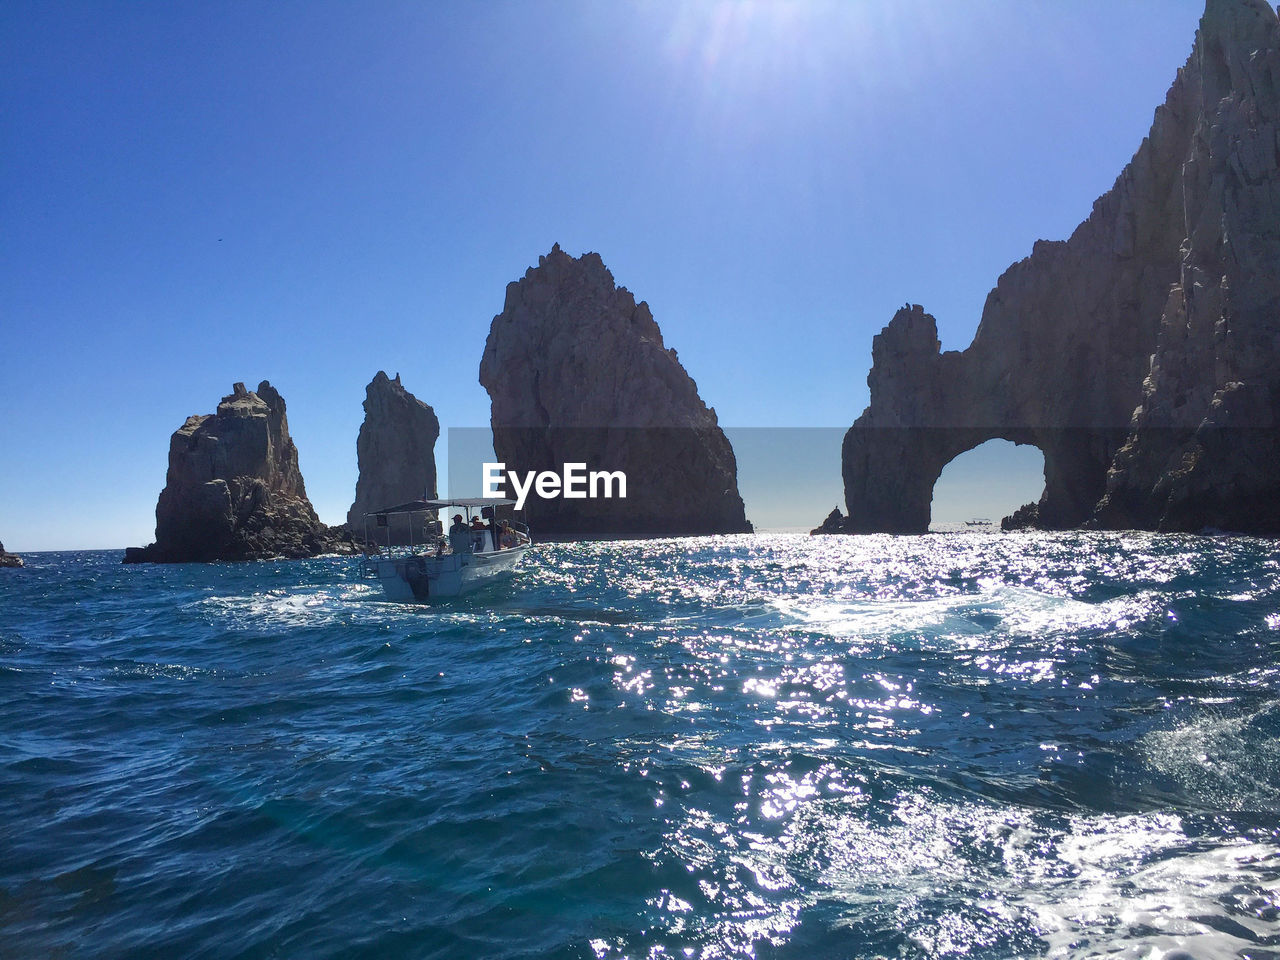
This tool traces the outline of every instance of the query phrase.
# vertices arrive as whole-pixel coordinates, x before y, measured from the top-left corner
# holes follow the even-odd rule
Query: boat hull
[[[377,559],[373,562],[387,600],[403,602],[428,602],[466,595],[482,588],[508,580],[514,575],[516,567],[529,548],[522,545],[504,550],[479,553],[451,554],[440,557],[425,555]]]

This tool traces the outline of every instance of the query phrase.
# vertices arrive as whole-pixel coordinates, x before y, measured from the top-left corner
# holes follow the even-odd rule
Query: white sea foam
[[[1174,951],[1183,951],[1198,960],[1236,960],[1280,933],[1275,913],[1280,901],[1280,855],[1274,847],[1244,840],[1218,841],[1207,847],[1185,833],[1177,817],[1159,815],[1099,820],[1077,820],[1057,844],[1059,860],[1073,871],[1073,877],[1061,883],[1019,893],[1014,900],[1033,914],[1041,937],[1049,944],[1049,955],[1079,958],[1107,957],[1128,960],[1156,960]]]
[[[356,602],[380,597],[380,593],[362,582],[319,587],[260,591],[244,595],[214,596],[195,601],[187,607],[235,627],[324,627],[348,621],[361,611]]]
[[[1268,706],[1245,714],[1213,713],[1170,728],[1153,731],[1143,737],[1140,744],[1145,760],[1152,769],[1176,782],[1181,792],[1196,799],[1203,805],[1225,810],[1259,809],[1274,810],[1278,806],[1273,785],[1280,774],[1280,743],[1258,727],[1273,720],[1280,707]]]
[[[866,639],[913,636],[927,644],[940,640],[946,645],[990,647],[1004,639],[1038,638],[1089,631],[1122,630],[1149,619],[1154,611],[1152,598],[1139,595],[1095,603],[1085,602],[1024,587],[984,584],[977,594],[961,594],[917,600],[840,599],[785,597],[774,600],[772,605],[789,623],[786,628],[836,637]]]
[[[964,954],[1020,931],[1046,945],[1049,957],[1156,960],[1180,950],[1199,960],[1235,960],[1280,936],[1280,852],[1273,846],[1243,839],[1204,841],[1187,830],[1178,815],[1074,816],[1064,823],[1028,811],[903,799],[890,823],[867,821],[856,798],[835,814],[830,801],[810,803],[780,837],[751,844],[752,855],[790,876],[798,863],[827,863],[817,879],[824,894],[818,899],[845,912],[841,926],[853,926],[884,903],[896,903],[903,932],[926,954]],[[951,911],[914,908],[922,897],[951,901]],[[814,887],[799,876],[790,881],[798,888]]]

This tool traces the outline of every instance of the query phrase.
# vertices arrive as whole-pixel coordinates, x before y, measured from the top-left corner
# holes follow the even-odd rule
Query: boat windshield
[[[454,499],[424,499],[401,504],[366,513],[364,519],[365,554],[362,569],[374,558],[421,556],[441,558],[457,553],[490,554],[530,544],[528,525],[516,517],[515,501],[501,498],[458,498]],[[407,542],[397,542],[392,530],[392,517],[408,517],[408,522],[395,527],[402,534],[407,528]],[[466,535],[461,535],[455,527],[460,523]],[[450,520],[450,527],[446,528],[444,519]]]

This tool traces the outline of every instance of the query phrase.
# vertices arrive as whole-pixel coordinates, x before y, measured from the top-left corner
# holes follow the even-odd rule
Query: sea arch
[[[1026,504],[1038,502],[1044,492],[1044,456],[1033,444],[1018,445],[999,439],[991,439],[959,455],[946,464],[933,488],[930,513],[931,529],[937,529],[939,525],[984,518],[997,523],[1003,518],[1013,514]]]
[[[846,434],[842,454],[848,514],[847,532],[925,533],[929,527],[934,488],[945,467],[957,457],[995,438],[1036,447],[1044,455],[1045,487],[1037,506],[1036,525],[1048,529],[1070,529],[1084,524],[1105,488],[1107,463],[1124,436],[1124,432],[1082,428],[1028,429],[953,427],[905,427],[853,428]]]
[[[867,380],[872,402],[846,434],[842,446],[842,469],[848,515],[841,528],[846,532],[924,533],[928,530],[933,489],[944,467],[957,456],[994,438],[1036,446],[1044,456],[1045,486],[1033,524],[1048,529],[1075,528],[1089,520],[1106,487],[1108,467],[1126,439],[1148,356],[1116,350],[1114,342],[1064,336],[1083,321],[1077,316],[1055,317],[1065,309],[1045,292],[1034,313],[1040,321],[1026,328],[1008,307],[1006,290],[1035,268],[1035,256],[1009,270],[991,296],[973,343],[963,351],[942,351],[935,320],[918,305],[905,305],[873,342],[873,365]],[[1011,341],[1034,334],[1051,339],[1027,355],[1009,347]],[[1065,245],[1037,244],[1039,259],[1059,257]]]

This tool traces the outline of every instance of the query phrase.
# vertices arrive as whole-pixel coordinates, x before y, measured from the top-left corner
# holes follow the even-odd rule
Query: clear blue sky
[[[0,15],[0,540],[16,551],[149,543],[171,434],[189,414],[210,412],[235,381],[269,380],[284,394],[309,493],[323,520],[341,521],[355,491],[355,446],[365,383],[382,368],[435,408],[445,428],[487,425],[489,405],[476,373],[489,322],[502,307],[504,288],[556,242],[573,254],[598,250],[618,280],[645,301],[724,425],[847,427],[866,404],[871,337],[909,300],[937,315],[945,349],[967,346],[995,277],[1040,239],[1066,237],[1135,151],[1193,41],[1201,0],[955,0],[800,2],[322,2],[6,2]]]

